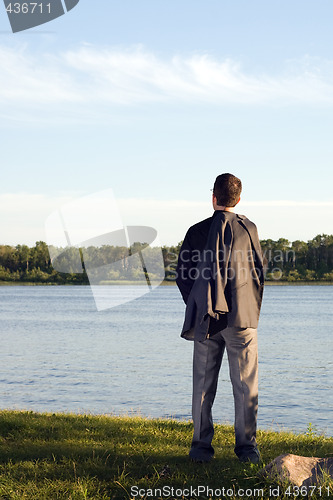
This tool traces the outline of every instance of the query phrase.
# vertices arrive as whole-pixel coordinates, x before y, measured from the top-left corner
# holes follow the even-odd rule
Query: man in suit
[[[185,319],[181,335],[185,339],[194,341],[192,414],[194,429],[192,444],[189,455],[191,459],[197,462],[209,462],[215,453],[212,444],[214,430],[212,416],[212,407],[217,389],[218,377],[225,348],[228,356],[230,376],[233,390],[235,410],[235,452],[241,462],[259,463],[260,457],[256,441],[257,410],[258,404],[258,373],[257,330],[262,298],[264,277],[262,255],[256,226],[244,216],[235,214],[235,207],[239,201],[242,187],[241,180],[231,174],[222,174],[217,177],[214,184],[212,199],[214,211],[213,216],[200,222],[188,229],[179,254],[176,282],[186,305]]]

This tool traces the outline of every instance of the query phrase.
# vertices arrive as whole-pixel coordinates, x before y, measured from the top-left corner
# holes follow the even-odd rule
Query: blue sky
[[[242,178],[244,188],[238,211],[255,221],[262,238],[310,239],[320,233],[333,233],[333,140],[333,56],[332,29],[333,5],[331,1],[257,1],[195,0],[176,2],[82,0],[72,11],[52,22],[25,32],[12,34],[4,8],[0,12],[0,117],[2,180],[0,190],[1,243],[32,243],[45,238],[44,222],[50,212],[72,199],[110,188],[118,200],[124,223],[151,225],[157,229],[163,244],[177,243],[190,225],[212,213],[210,189],[218,173],[231,172]]]

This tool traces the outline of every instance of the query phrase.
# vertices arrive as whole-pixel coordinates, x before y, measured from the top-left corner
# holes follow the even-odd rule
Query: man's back
[[[212,409],[217,387],[218,377],[224,351],[228,353],[230,379],[232,383],[235,406],[235,452],[240,461],[250,461],[257,464],[260,459],[256,441],[256,432],[258,389],[257,327],[262,297],[263,281],[262,255],[256,226],[244,216],[234,214],[234,208],[239,201],[242,188],[241,180],[231,174],[221,174],[215,180],[212,197],[212,203],[215,211],[213,217],[204,220],[191,227],[186,234],[179,256],[177,270],[177,283],[186,305],[185,319],[181,336],[189,340],[194,340],[192,413],[194,428],[192,443],[189,455],[192,460],[199,462],[209,462],[215,453],[212,444],[214,432]]]
[[[212,217],[196,224],[189,229],[184,240],[179,257],[177,271],[177,284],[187,305],[186,315],[182,334],[183,338],[194,339],[195,316],[199,313],[200,318],[196,325],[196,337],[202,339],[211,331],[210,326],[215,324],[214,320],[219,319],[221,327],[223,319],[225,326],[249,327],[257,328],[261,304],[263,287],[263,278],[262,255],[256,226],[244,216],[226,211],[216,211]]]

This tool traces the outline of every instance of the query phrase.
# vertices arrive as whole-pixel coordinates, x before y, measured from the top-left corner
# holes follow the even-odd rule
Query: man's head
[[[234,207],[239,201],[242,188],[242,184],[240,179],[233,175],[229,173],[225,173],[218,176],[215,181],[213,189],[213,204],[217,206],[217,208],[221,206],[226,207]]]

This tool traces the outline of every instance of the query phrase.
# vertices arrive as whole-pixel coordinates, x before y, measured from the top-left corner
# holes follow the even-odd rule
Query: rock
[[[274,481],[283,481],[287,480],[294,485],[299,486],[308,486],[316,484],[324,471],[330,475],[333,479],[333,458],[326,458],[306,457],[289,454],[284,454],[276,458],[258,473],[262,476],[267,477]]]

